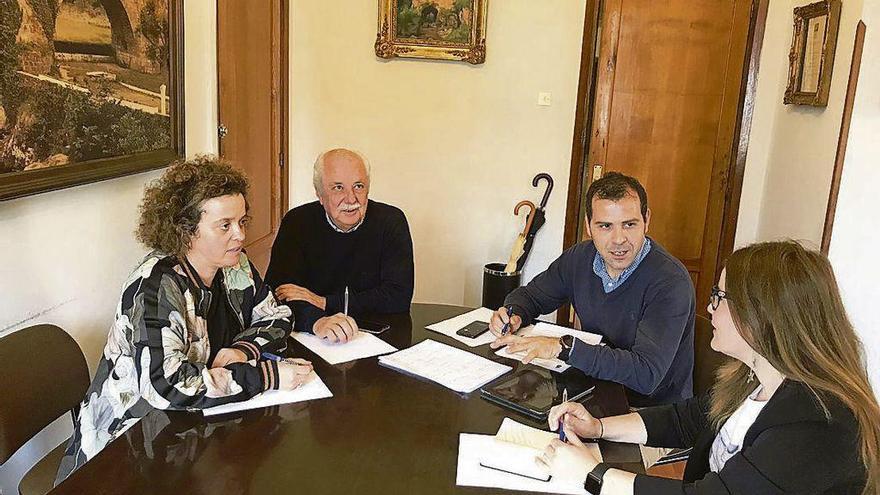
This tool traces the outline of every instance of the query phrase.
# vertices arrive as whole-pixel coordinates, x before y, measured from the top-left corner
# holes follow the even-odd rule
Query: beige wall
[[[880,28],[880,2],[865,2],[863,18],[868,28],[858,86],[833,231],[830,255],[850,316],[865,345],[868,355],[869,370],[875,390],[880,392],[880,314],[877,309],[880,296],[880,265],[877,254],[880,243],[880,223],[877,212],[878,195],[880,191],[880,100]]]
[[[349,146],[363,151],[373,163],[371,198],[396,205],[406,211],[415,244],[416,280],[415,301],[479,305],[483,263],[506,260],[514,238],[522,223],[512,216],[512,208],[520,199],[540,200],[540,191],[530,186],[533,175],[544,170],[554,177],[556,186],[547,209],[548,221],[540,233],[526,268],[526,278],[545,268],[561,251],[584,13],[584,0],[507,0],[492,2],[488,18],[487,62],[479,66],[449,62],[377,59],[373,47],[376,35],[377,1],[328,2],[324,0],[299,0],[292,6],[291,207],[316,199],[310,181],[313,160],[320,151],[334,146]],[[537,94],[542,91],[552,92],[552,107],[537,106]]]
[[[815,246],[820,245],[852,51],[855,28],[862,10],[862,0],[850,0],[843,2],[829,103],[825,109],[799,105],[783,105],[782,101],[787,83],[788,59],[792,33],[792,9],[807,2],[799,0],[789,1],[770,1],[756,97],[756,107],[751,131],[737,232],[737,244],[783,237],[805,240]]]
[[[788,237],[806,241],[816,246],[820,244],[852,54],[856,25],[861,17],[869,27],[835,221],[830,256],[850,316],[866,347],[870,374],[876,390],[880,385],[880,315],[875,309],[880,295],[880,267],[876,259],[876,246],[880,241],[875,202],[880,184],[878,161],[880,154],[880,94],[874,89],[880,86],[880,3],[851,0],[844,2],[829,103],[825,110],[782,105],[788,69],[792,8],[805,2],[771,2],[766,29],[737,233],[737,245]]]

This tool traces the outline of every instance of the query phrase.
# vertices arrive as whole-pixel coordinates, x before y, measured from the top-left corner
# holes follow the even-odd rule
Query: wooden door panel
[[[724,176],[730,156],[737,113],[750,17],[750,0],[671,0],[664,2],[644,0],[608,0],[603,13],[588,166],[603,164],[603,172],[618,171],[639,178],[647,190],[652,214],[649,234],[686,264],[701,298],[713,284],[725,190]]]
[[[281,24],[283,15],[281,0],[260,1],[262,2],[218,1],[218,46],[219,122],[227,129],[220,141],[221,155],[246,172],[251,181],[249,200],[251,220],[246,243],[250,257],[262,271],[267,267],[270,248],[287,203],[283,197],[283,177],[280,160],[283,149],[282,97],[282,65],[283,49]]]

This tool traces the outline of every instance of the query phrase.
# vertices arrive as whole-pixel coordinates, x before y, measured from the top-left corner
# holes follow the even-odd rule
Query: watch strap
[[[604,476],[606,472],[611,467],[603,463],[599,463],[587,476],[584,485],[584,487],[589,494],[594,495],[600,495]]]
[[[557,357],[561,360],[567,362],[574,344],[574,337],[570,335],[563,335],[559,340],[561,351]]]

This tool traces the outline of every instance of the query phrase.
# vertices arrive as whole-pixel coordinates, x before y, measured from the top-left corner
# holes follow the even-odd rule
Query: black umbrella
[[[538,231],[545,223],[545,208],[554,185],[553,178],[547,173],[539,173],[533,178],[532,183],[534,187],[538,187],[540,180],[544,178],[547,182],[547,186],[539,206],[534,210],[532,214],[534,218],[529,220],[530,224],[523,250],[523,255],[518,259],[516,267],[517,271],[522,270],[534,242],[534,239]]]

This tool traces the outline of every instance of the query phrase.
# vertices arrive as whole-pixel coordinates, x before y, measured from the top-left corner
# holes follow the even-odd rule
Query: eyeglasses
[[[722,299],[728,299],[726,291],[721,290],[717,285],[712,287],[711,292],[709,299],[709,303],[713,310],[716,310],[719,306]]]

